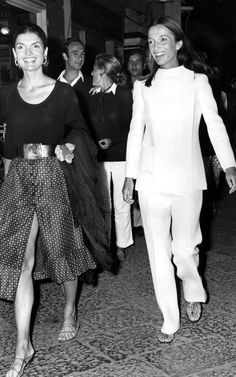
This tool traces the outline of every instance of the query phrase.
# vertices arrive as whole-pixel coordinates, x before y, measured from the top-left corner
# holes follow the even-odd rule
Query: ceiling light
[[[9,28],[5,26],[3,28],[2,26],[0,30],[1,34],[6,35],[8,35],[10,32]]]

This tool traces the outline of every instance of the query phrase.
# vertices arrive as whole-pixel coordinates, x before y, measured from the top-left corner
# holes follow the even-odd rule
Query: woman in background
[[[130,209],[130,205],[123,200],[122,189],[125,173],[125,158],[127,138],[132,112],[132,95],[130,90],[127,86],[123,85],[123,77],[121,74],[121,66],[118,60],[114,56],[107,54],[100,54],[96,56],[94,66],[92,73],[93,81],[93,87],[89,101],[89,105],[90,123],[92,127],[92,132],[97,143],[100,149],[99,154],[99,160],[103,161],[107,176],[107,183],[110,190],[112,181],[113,189],[112,193],[115,223],[117,254],[122,262],[125,258],[125,249],[133,243],[131,222]]]
[[[134,49],[129,52],[127,58],[126,68],[127,72],[127,84],[133,91],[133,86],[135,81],[143,78],[145,74],[146,62],[146,57],[145,53],[141,50]],[[144,235],[141,215],[137,191],[134,195],[134,200],[132,208],[133,231],[134,237],[139,237]]]

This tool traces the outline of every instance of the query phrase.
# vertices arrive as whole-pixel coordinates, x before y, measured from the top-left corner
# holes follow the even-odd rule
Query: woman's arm
[[[124,201],[131,205],[132,204],[134,203],[133,197],[134,183],[133,179],[128,177],[126,177],[124,183],[122,191],[123,195],[123,197]]]
[[[126,177],[136,178],[137,176],[139,162],[141,151],[143,136],[145,125],[145,108],[142,91],[142,83],[138,81],[135,81],[134,86],[133,97],[134,101],[133,106],[133,112],[128,137],[126,155]]]
[[[214,98],[212,91],[207,78],[205,75],[198,75],[197,79],[199,80],[198,87],[198,98],[201,108],[204,119],[206,123],[210,139],[217,156],[225,173],[227,182],[230,188],[230,194],[236,191],[236,165],[234,155],[229,139],[225,126],[222,119],[218,114],[217,105]]]
[[[211,87],[206,76],[202,74],[196,76],[195,80],[197,80],[197,87],[198,103],[201,109],[204,119],[206,123],[209,136],[214,149],[222,167],[225,171],[227,168],[236,166],[235,160],[233,152],[226,129],[222,119],[218,114],[217,105],[213,95]]]

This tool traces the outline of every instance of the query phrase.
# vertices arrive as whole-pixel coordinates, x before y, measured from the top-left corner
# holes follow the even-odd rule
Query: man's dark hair
[[[130,58],[134,55],[139,55],[140,58],[143,64],[144,65],[146,61],[146,56],[144,51],[140,49],[134,49],[130,51],[127,55],[126,61],[126,65],[128,65],[128,62]]]
[[[63,43],[61,47],[62,54],[65,53],[68,57],[68,48],[71,43],[74,42],[80,43],[83,47],[84,48],[85,48],[85,44],[84,43],[80,38],[76,37],[69,37],[71,38],[67,38]]]

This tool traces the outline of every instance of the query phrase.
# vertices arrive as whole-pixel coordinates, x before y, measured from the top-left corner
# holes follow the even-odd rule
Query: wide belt
[[[27,144],[24,144],[20,146],[16,147],[16,156],[21,158],[28,159],[39,159],[47,157],[55,156],[55,149],[56,145],[47,145],[40,143],[31,143]]]

